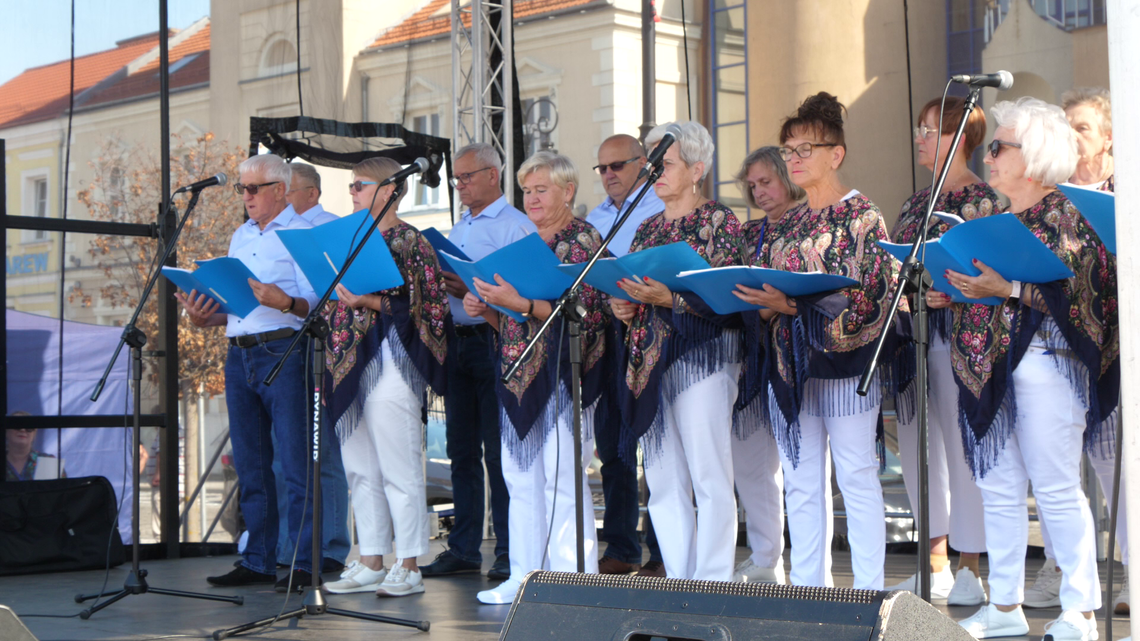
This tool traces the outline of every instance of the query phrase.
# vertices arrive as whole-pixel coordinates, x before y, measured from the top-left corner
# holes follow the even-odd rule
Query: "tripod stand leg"
[[[74,597],[75,603],[82,603],[85,601],[106,596],[110,596],[125,591],[121,589],[114,589],[92,594],[78,594]]]
[[[197,593],[150,587],[148,591],[151,593],[197,599],[227,602],[233,603],[241,606],[244,602],[244,597],[239,595],[237,596],[226,596]]]
[[[257,628],[266,626],[278,621],[291,619],[295,618],[299,619],[305,615],[306,611],[303,607],[278,616],[269,617],[256,621],[240,625],[232,628],[216,631],[212,634],[212,638],[217,641]]]
[[[133,593],[130,590],[124,589],[112,594],[114,596],[103,602],[95,604],[94,606],[80,612],[80,619],[87,620],[93,614],[111,605]]]
[[[379,615],[369,614],[333,608],[327,608],[326,613],[334,615],[365,620],[409,627],[414,627],[422,631],[428,631],[430,627],[430,621],[415,621],[395,618]]]

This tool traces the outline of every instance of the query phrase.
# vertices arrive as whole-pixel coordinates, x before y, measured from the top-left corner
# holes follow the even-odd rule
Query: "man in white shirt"
[[[306,502],[309,404],[310,393],[306,378],[304,349],[294,350],[271,386],[261,383],[284,352],[318,298],[304,274],[278,238],[277,230],[312,228],[310,223],[286,208],[285,196],[291,181],[290,167],[277,155],[257,155],[240,164],[240,180],[234,188],[241,193],[249,218],[232,235],[228,255],[240,259],[256,277],[248,282],[260,305],[244,318],[220,313],[218,303],[195,291],[176,294],[193,324],[199,327],[225,326],[230,346],[225,365],[225,385],[234,460],[241,491],[241,505],[249,536],[241,564],[228,574],[207,578],[212,585],[227,587],[276,582],[277,590],[285,592],[291,577],[276,581],[278,519],[271,433],[275,437],[288,491],[288,522],[290,530],[301,533],[297,542],[296,568],[292,576],[294,587],[310,584],[312,567],[312,500]]]
[[[337,220],[338,216],[326,211],[319,201],[322,194],[320,175],[312,165],[297,162],[290,164],[292,175],[290,186],[285,195],[290,207],[299,215],[314,226],[319,226],[330,221]]]
[[[603,238],[610,233],[624,209],[628,198],[631,202],[646,180],[637,180],[638,174],[647,161],[642,144],[635,138],[624,133],[608,137],[599,148],[598,163],[593,169],[599,173],[608,198],[589,213],[586,220],[597,229]],[[664,210],[664,205],[650,186],[644,197],[608,246],[609,251],[619,257],[629,253],[631,243],[638,228],[645,219]]]

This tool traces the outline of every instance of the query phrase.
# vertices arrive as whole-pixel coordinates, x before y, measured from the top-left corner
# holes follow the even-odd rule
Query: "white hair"
[[[705,166],[701,178],[702,182],[711,169],[715,147],[711,136],[705,127],[699,123],[692,121],[678,121],[660,125],[651,130],[646,137],[644,145],[646,149],[651,150],[664,137],[667,127],[674,124],[680,128],[681,133],[676,142],[681,160],[689,167],[699,162]]]
[[[1078,160],[1077,141],[1062,108],[1028,96],[1020,98],[1015,102],[1005,101],[998,102],[991,108],[990,113],[998,126],[1012,130],[1015,141],[1021,145],[1021,153],[1026,165],[1026,177],[1035,179],[1046,185],[1054,185],[1066,180],[1075,172]]]
[[[292,177],[292,171],[289,165],[281,157],[274,154],[262,154],[248,158],[239,165],[239,173],[259,173],[268,181],[282,182],[288,190]]]
[[[455,161],[472,153],[478,162],[485,167],[492,167],[501,173],[502,169],[502,160],[499,154],[492,144],[485,143],[473,143],[459,149],[454,156]]]
[[[523,162],[517,173],[517,182],[521,185],[529,174],[544,169],[548,170],[551,179],[560,189],[567,190],[572,183],[575,187],[575,198],[571,199],[569,205],[573,207],[579,181],[578,172],[573,162],[566,156],[543,150],[532,155]]]

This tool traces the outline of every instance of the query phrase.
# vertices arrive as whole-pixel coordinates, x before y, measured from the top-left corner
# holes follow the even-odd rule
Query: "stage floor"
[[[0,577],[0,603],[13,609],[40,641],[102,640],[107,639],[138,641],[165,638],[205,638],[213,631],[272,616],[283,608],[285,597],[265,588],[228,591],[209,587],[204,577],[228,571],[236,557],[222,557],[146,562],[143,567],[149,571],[148,581],[153,587],[220,594],[245,594],[245,606],[153,594],[130,596],[84,621],[77,618],[34,618],[28,614],[73,615],[83,608],[72,600],[80,592],[95,592],[103,582],[103,571]],[[510,606],[481,606],[473,598],[477,591],[493,585],[484,576],[471,575],[426,581],[426,593],[401,599],[379,600],[371,594],[329,595],[328,602],[331,607],[431,622],[430,638],[415,629],[327,615],[280,622],[251,636],[268,641],[372,641],[378,639],[403,639],[428,638],[438,641],[496,640]],[[896,583],[913,573],[914,555],[888,553],[886,563],[887,584]],[[1032,630],[1028,639],[1040,639],[1045,624],[1060,614],[1058,609],[1026,610]],[[837,586],[848,587],[852,584],[848,552],[835,552],[834,573]],[[128,564],[111,570],[108,588],[120,587],[130,568]],[[1115,618],[1114,639],[1128,635],[1128,618]],[[975,608],[946,608],[940,609],[956,620],[972,614]],[[1027,575],[1031,581],[1044,560],[1028,560]],[[426,564],[443,548],[441,543],[433,540],[431,553],[420,560]],[[493,558],[493,541],[483,546],[487,568]],[[293,595],[286,606],[290,610],[300,605],[301,597]],[[1102,616],[1097,617],[1102,640],[1106,639]],[[747,549],[737,548],[737,559],[744,559]],[[1107,566],[1101,563],[1102,578]]]

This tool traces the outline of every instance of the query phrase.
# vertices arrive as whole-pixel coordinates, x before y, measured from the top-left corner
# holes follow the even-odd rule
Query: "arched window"
[[[263,50],[259,67],[259,76],[264,77],[297,71],[297,50],[292,41],[279,34],[270,38]]]

